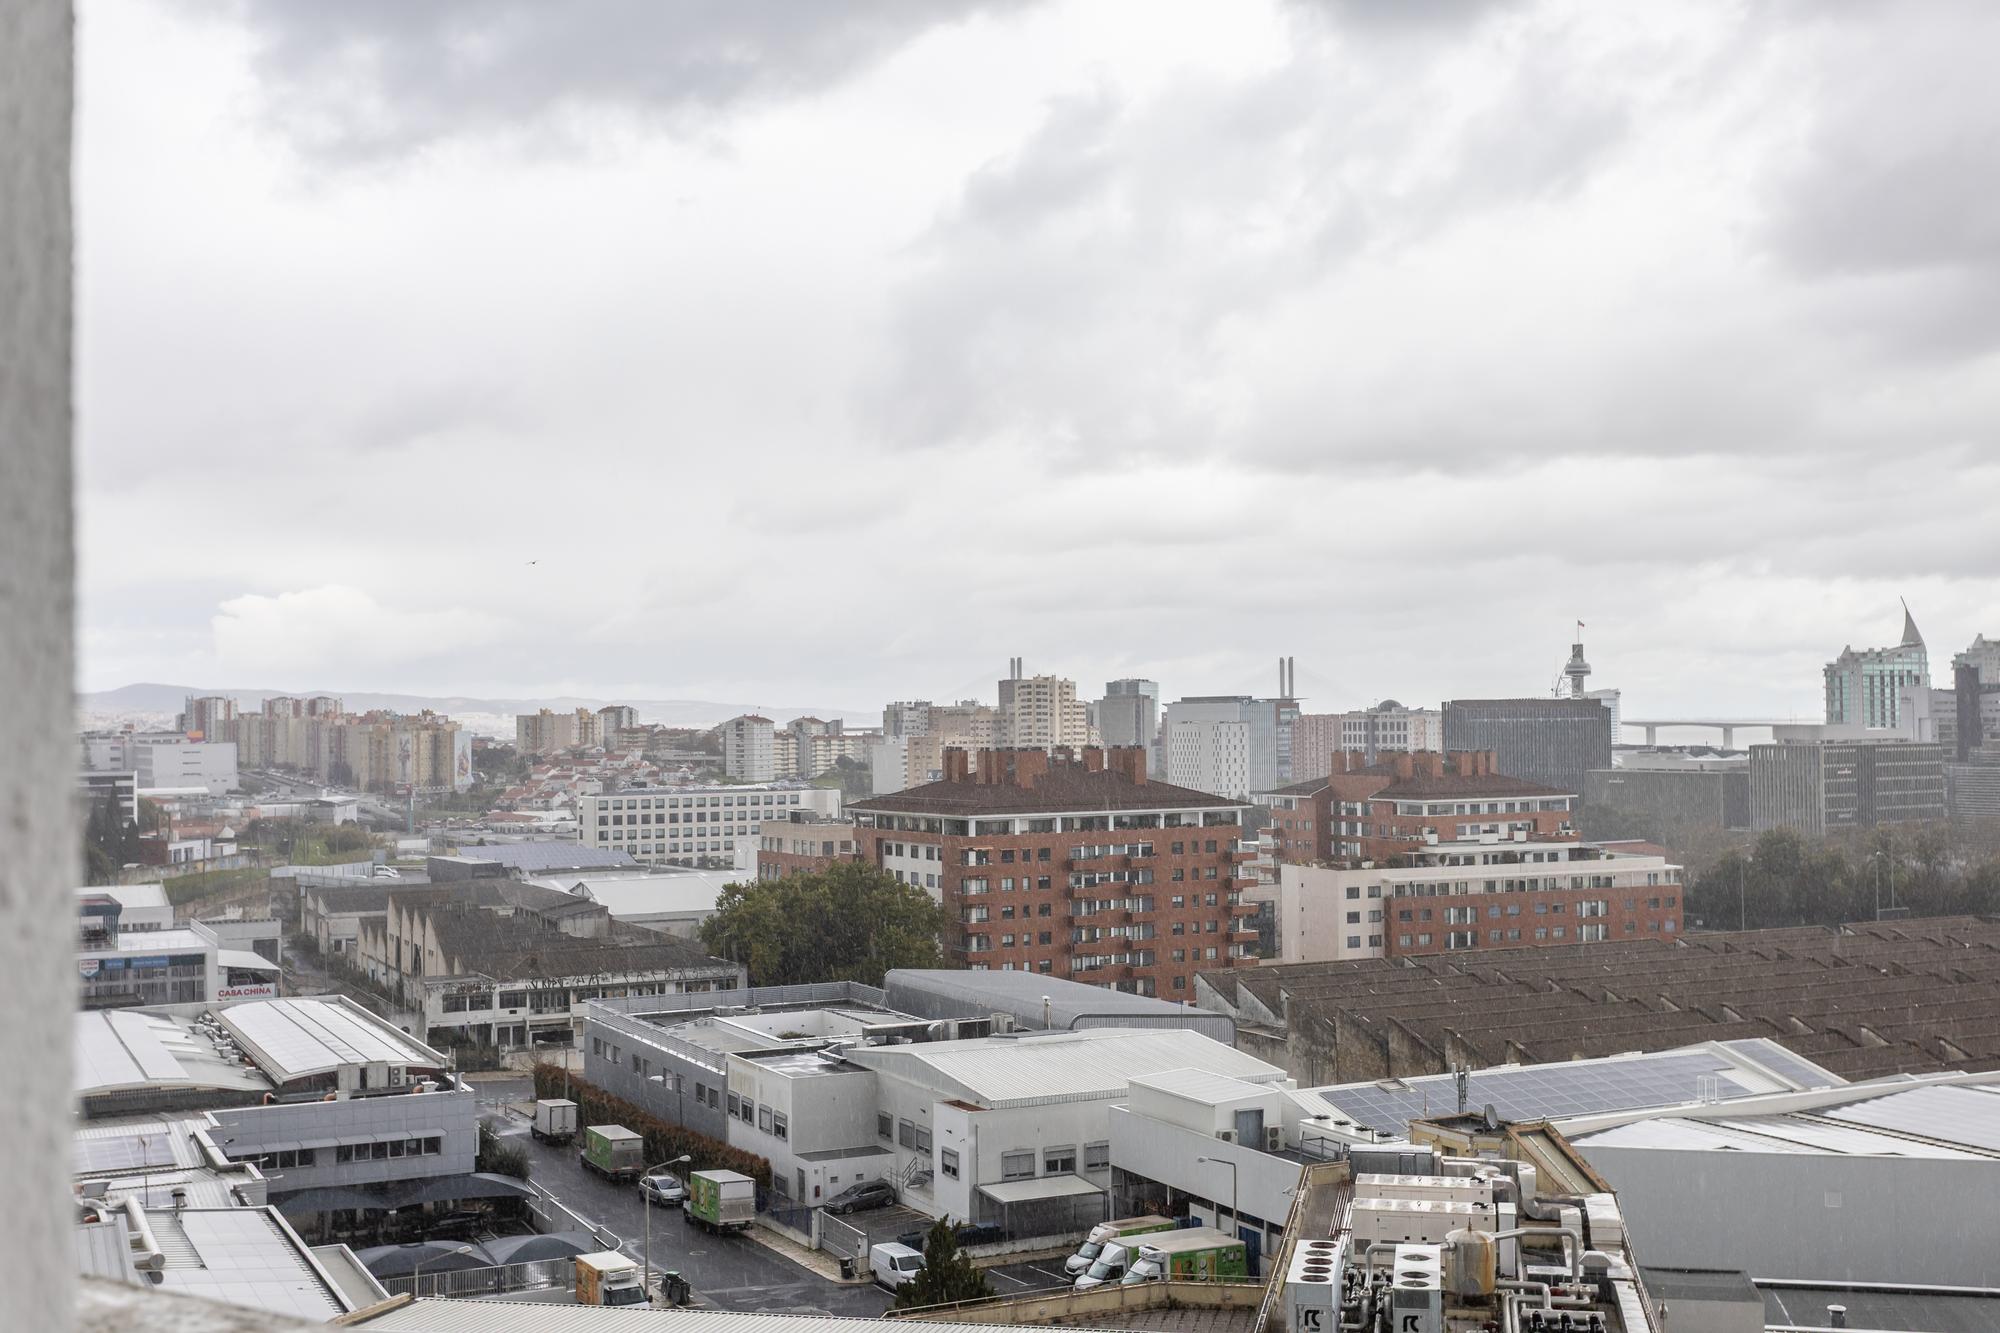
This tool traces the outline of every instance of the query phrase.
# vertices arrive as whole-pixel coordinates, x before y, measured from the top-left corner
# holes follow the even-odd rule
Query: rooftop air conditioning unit
[[[1235,1142],[1233,1130],[1217,1130],[1216,1137],[1220,1140],[1226,1142]]]
[[[995,1034],[1010,1032],[1014,1030],[1015,1024],[1015,1016],[1008,1012],[993,1012],[990,1016],[991,1032]]]
[[[1280,1126],[1266,1126],[1266,1151],[1276,1153],[1282,1150],[1283,1144],[1283,1132]]]

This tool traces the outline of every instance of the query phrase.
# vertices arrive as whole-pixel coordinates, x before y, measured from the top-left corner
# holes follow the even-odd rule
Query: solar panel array
[[[1826,1088],[1840,1085],[1848,1081],[1765,1037],[1723,1041],[1723,1046],[1742,1055],[1747,1059],[1804,1089]]]
[[[1504,1120],[1536,1120],[1692,1102],[1703,1093],[1703,1075],[1723,1075],[1715,1089],[1724,1098],[1746,1095],[1749,1090],[1726,1077],[1735,1069],[1725,1057],[1705,1051],[1483,1071],[1470,1074],[1467,1109],[1476,1112],[1490,1104]],[[1454,1077],[1448,1074],[1394,1081],[1400,1088],[1371,1082],[1316,1089],[1317,1094],[1361,1125],[1400,1137],[1410,1120],[1457,1111]]]
[[[162,1130],[141,1132],[110,1138],[78,1138],[72,1142],[73,1175],[115,1175],[157,1168],[171,1168],[180,1164],[168,1133]]]
[[[1992,1151],[2000,1151],[2000,1092],[1990,1088],[1944,1086],[1907,1089],[1824,1112],[1829,1118],[1919,1137],[1961,1143]]]

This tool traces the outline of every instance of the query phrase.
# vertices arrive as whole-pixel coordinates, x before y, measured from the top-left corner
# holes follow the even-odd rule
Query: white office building
[[[1167,781],[1176,786],[1247,801],[1251,793],[1250,726],[1241,720],[1175,718],[1173,712],[1171,707],[1164,735]]]
[[[178,733],[134,736],[130,749],[137,772],[137,784],[141,791],[204,789],[213,795],[223,795],[238,786],[237,748],[234,742],[193,741]]]
[[[645,863],[719,867],[735,866],[739,843],[754,851],[759,845],[764,819],[788,819],[792,812],[804,810],[833,818],[841,813],[841,792],[836,788],[770,784],[628,789],[607,795],[584,796],[579,799],[580,836],[584,845],[620,850]]]

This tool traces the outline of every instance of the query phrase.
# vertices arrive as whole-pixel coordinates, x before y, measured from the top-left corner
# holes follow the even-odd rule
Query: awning
[[[1104,1192],[1100,1187],[1083,1178],[1073,1175],[1058,1175],[1004,1182],[979,1187],[979,1191],[994,1202],[1004,1205],[1036,1200],[1099,1194]]]
[[[220,967],[275,973],[281,972],[281,966],[251,951],[227,949],[218,949],[217,954],[217,962]]]
[[[324,1186],[289,1192],[270,1191],[270,1198],[288,1215],[344,1209],[388,1211],[424,1203],[475,1199],[525,1197],[533,1192],[522,1181],[492,1173],[473,1173],[460,1176],[436,1177],[366,1186]]]

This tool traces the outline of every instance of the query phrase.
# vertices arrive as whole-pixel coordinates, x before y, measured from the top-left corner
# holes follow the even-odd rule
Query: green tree
[[[779,985],[848,980],[878,986],[891,968],[937,968],[945,965],[940,943],[950,923],[949,915],[920,887],[904,884],[885,871],[856,862],[837,862],[823,872],[725,887],[716,912],[702,926],[702,942],[713,953],[745,964],[754,985]]]
[[[894,1308],[909,1309],[989,1298],[993,1292],[987,1276],[958,1245],[954,1226],[947,1218],[938,1218],[927,1232],[924,1243],[924,1263],[914,1278],[897,1288]]]
[[[518,1143],[508,1143],[496,1132],[495,1121],[489,1117],[479,1123],[474,1171],[505,1175],[526,1181],[530,1178],[532,1163],[528,1150]]]

